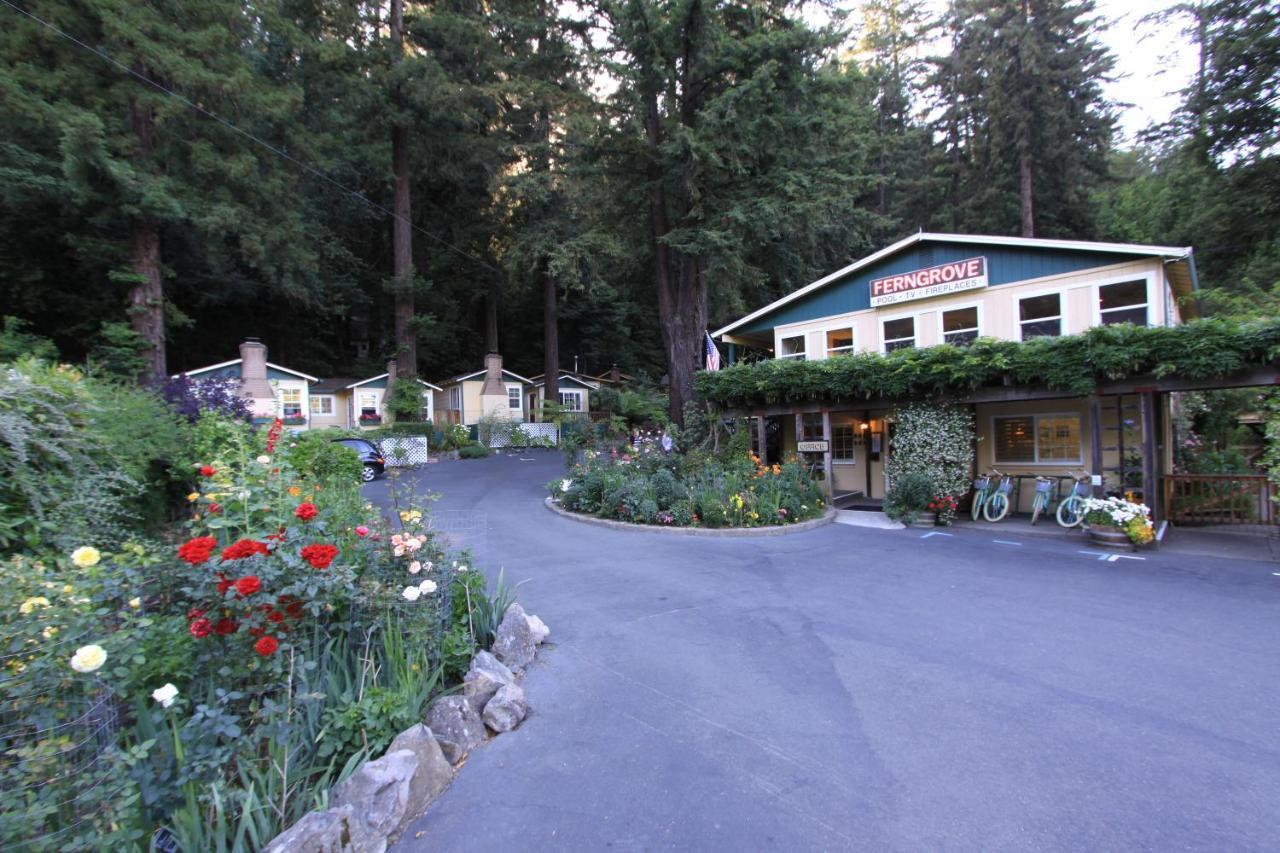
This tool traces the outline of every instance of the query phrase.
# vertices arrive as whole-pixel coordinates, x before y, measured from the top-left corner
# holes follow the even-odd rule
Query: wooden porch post
[[[1091,442],[1091,457],[1090,462],[1092,474],[1102,477],[1103,457],[1101,417],[1101,399],[1095,395],[1089,402],[1089,411]],[[1094,496],[1101,496],[1105,486],[1094,486],[1093,491]]]
[[[1143,391],[1140,396],[1143,433],[1142,456],[1143,480],[1143,497],[1151,512],[1152,521],[1159,521],[1162,516],[1162,497],[1159,493],[1157,454],[1158,437],[1157,428],[1157,393],[1153,391]]]
[[[766,434],[765,417],[763,411],[756,414],[756,424],[758,451],[759,456],[763,464],[768,464],[767,453]]]
[[[832,435],[830,411],[824,408],[822,412],[822,423],[823,437],[827,448],[823,455],[824,478],[827,488],[828,506],[833,505],[834,491],[832,458],[832,451],[831,447]]]

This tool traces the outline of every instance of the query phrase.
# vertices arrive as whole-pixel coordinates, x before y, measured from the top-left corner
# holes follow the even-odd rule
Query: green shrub
[[[884,511],[890,518],[910,523],[923,513],[932,497],[938,493],[934,482],[928,475],[918,472],[908,472],[894,479],[884,501]]]
[[[305,432],[282,441],[288,461],[302,477],[309,481],[323,481],[331,479],[345,479],[354,482],[359,480],[363,468],[359,455],[354,449],[333,440],[335,436],[328,431],[319,430]]]
[[[489,449],[483,445],[479,444],[471,444],[459,448],[459,457],[463,459],[476,459],[488,457],[491,453]]]
[[[384,404],[385,409],[392,414],[397,423],[418,421],[425,407],[424,390],[429,394],[429,389],[425,389],[416,379],[400,379],[392,380]]]

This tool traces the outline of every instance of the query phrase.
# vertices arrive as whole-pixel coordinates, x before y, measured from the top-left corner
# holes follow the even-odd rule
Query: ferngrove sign
[[[870,280],[871,307],[876,307],[985,287],[988,286],[987,260],[984,256],[944,264],[877,279]]]

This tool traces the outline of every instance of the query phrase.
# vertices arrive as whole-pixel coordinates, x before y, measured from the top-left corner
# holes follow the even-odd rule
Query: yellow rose
[[[187,495],[187,500],[190,502],[194,502],[199,499],[200,495],[198,492],[193,492]]]
[[[71,559],[74,564],[81,568],[88,568],[97,565],[101,558],[101,554],[97,549],[90,546],[83,546],[74,550],[71,555]]]
[[[107,659],[107,653],[102,647],[95,644],[90,644],[79,648],[70,660],[70,665],[73,670],[82,673],[90,673],[100,669]]]
[[[141,601],[140,597],[135,597],[128,600],[128,605],[133,609],[139,609],[141,605]]]
[[[24,615],[32,613],[37,606],[46,608],[50,606],[49,600],[41,595],[36,597],[30,597],[23,601],[19,608],[19,612]]]
[[[50,640],[57,634],[59,629],[54,626],[48,626],[43,629],[42,633],[43,639]]]

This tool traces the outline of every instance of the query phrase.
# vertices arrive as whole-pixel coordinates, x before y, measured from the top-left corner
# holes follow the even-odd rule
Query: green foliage
[[[121,380],[132,381],[144,376],[148,366],[148,354],[150,347],[147,341],[126,323],[114,321],[104,321],[100,328],[88,356],[91,372],[97,376],[113,377]]]
[[[320,482],[333,479],[355,482],[359,480],[362,472],[362,464],[358,453],[353,449],[333,440],[336,436],[327,430],[304,431],[284,442],[285,453],[290,463],[298,472],[300,476],[311,482]]]
[[[458,452],[461,459],[474,459],[485,458],[491,455],[489,448],[480,444],[469,444],[459,448]]]
[[[414,379],[398,379],[391,382],[387,396],[384,402],[385,409],[392,414],[397,422],[411,422],[420,420],[425,405],[424,391],[430,392]]]
[[[1019,342],[983,338],[966,347],[943,345],[919,349],[901,349],[884,355],[866,353],[815,362],[775,359],[698,374],[697,385],[702,396],[724,407],[813,400],[903,399],[933,395],[962,395],[986,386],[1000,386],[1007,380],[1020,385],[1038,385],[1079,395],[1091,394],[1100,383],[1149,376],[1208,381],[1268,363],[1280,354],[1280,320],[1269,319],[1246,323],[1206,319],[1172,327],[1137,327],[1127,324],[1094,327],[1079,335],[1037,338]]]
[[[915,403],[899,409],[895,414],[892,452],[886,470],[891,482],[891,492],[904,490],[900,496],[886,496],[886,511],[907,515],[923,509],[932,497],[945,495],[958,499],[968,491],[974,462],[975,425],[973,415],[968,409],[955,406]],[[949,522],[955,510],[945,510],[939,515],[942,521]],[[921,500],[921,483],[927,483],[926,492]]]
[[[667,414],[668,403],[667,395],[653,388],[616,389],[605,386],[591,393],[591,402],[590,407],[593,412],[605,412],[617,417],[622,422],[617,426],[621,430],[629,430],[659,426],[665,426],[671,422]]]
[[[926,511],[927,504],[939,492],[934,481],[928,474],[920,471],[912,471],[894,478],[884,500],[884,512],[889,518],[910,523]]]
[[[57,348],[49,339],[28,331],[31,324],[17,317],[7,315],[3,316],[3,325],[0,329],[0,363],[26,358],[54,361],[58,356]]]

